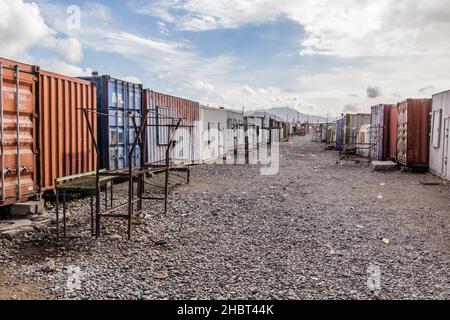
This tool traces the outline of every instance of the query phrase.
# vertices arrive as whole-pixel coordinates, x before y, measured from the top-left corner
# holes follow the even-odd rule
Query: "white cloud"
[[[64,38],[62,39],[58,39],[54,42],[55,50],[67,61],[73,63],[79,63],[83,59],[83,55],[82,44],[75,38]]]
[[[86,76],[90,76],[93,70],[90,68],[84,68],[74,65],[68,63],[64,61],[56,59],[37,59],[37,64],[46,70],[74,77]]]
[[[25,3],[22,1],[0,0],[0,6],[2,14],[0,21],[0,37],[1,41],[0,50],[0,55],[10,58],[16,59],[25,56],[27,49],[44,41],[54,35],[54,32],[47,26],[40,13],[39,7],[34,3]]]
[[[306,35],[302,40],[303,47],[301,54],[317,54],[336,55],[348,57],[363,56],[378,56],[408,54],[412,52],[419,54],[439,53],[444,55],[450,48],[450,42],[446,40],[450,29],[450,8],[445,0],[416,1],[404,0],[381,0],[377,1],[361,0],[305,0],[301,1],[289,0],[217,0],[213,1],[203,0],[165,0],[149,3],[140,9],[141,13],[157,16],[165,22],[175,24],[177,28],[182,30],[199,31],[226,28],[236,28],[246,24],[262,24],[270,22],[282,16],[299,23],[304,27]]]

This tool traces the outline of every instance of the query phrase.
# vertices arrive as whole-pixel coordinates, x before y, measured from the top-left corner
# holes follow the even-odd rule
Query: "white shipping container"
[[[431,121],[431,130],[430,153],[430,171],[443,179],[450,180],[450,168],[448,165],[450,153],[450,145],[449,141],[450,127],[450,90],[442,93],[436,94],[433,97]]]

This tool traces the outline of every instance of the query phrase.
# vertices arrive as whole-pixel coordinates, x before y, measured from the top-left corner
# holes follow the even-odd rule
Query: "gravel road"
[[[0,240],[0,272],[14,283],[32,283],[40,288],[43,297],[79,299],[448,299],[450,295],[449,265],[450,249],[450,187],[446,185],[424,186],[421,181],[434,178],[429,175],[395,172],[383,173],[373,172],[363,164],[336,165],[336,152],[324,151],[320,144],[310,142],[310,137],[297,137],[292,141],[281,145],[281,170],[276,176],[261,176],[259,166],[198,166],[193,169],[191,185],[179,187],[171,196],[169,213],[163,216],[160,204],[149,203],[146,218],[135,218],[132,241],[125,240],[126,225],[117,221],[105,223],[105,237],[97,242],[88,237],[88,199],[73,200],[71,221],[73,233],[83,233],[84,239],[57,244],[53,239],[54,230],[45,229],[12,241]],[[42,271],[49,258],[51,272]],[[75,280],[74,286],[68,286],[68,280]]]

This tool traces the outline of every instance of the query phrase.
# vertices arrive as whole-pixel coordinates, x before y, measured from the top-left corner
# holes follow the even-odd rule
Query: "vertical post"
[[[57,237],[58,241],[60,239],[59,232],[59,188],[56,188],[56,229]]]
[[[91,227],[91,236],[94,236],[95,234],[95,226],[94,215],[94,211],[93,198],[94,196],[91,192],[90,197],[90,209]]]
[[[17,167],[17,184],[18,182],[16,194],[18,199],[20,199],[21,195],[21,173],[20,144],[20,71],[19,66],[15,66],[16,89],[16,97],[15,101],[16,107],[16,117],[17,129],[16,134],[17,146],[16,150],[17,154],[17,159],[16,163]],[[2,139],[3,141],[3,137],[2,135]]]
[[[170,150],[173,142],[171,141],[169,141],[169,145],[166,151],[166,162],[165,181],[165,214],[167,214],[168,204],[168,195],[169,191],[168,189],[170,169]]]
[[[128,161],[129,159],[128,168],[129,187],[129,191],[128,218],[128,240],[131,240],[131,233],[132,215],[134,206],[133,202],[134,194],[134,184],[133,173],[132,158],[133,150],[131,150],[128,155]]]
[[[3,99],[3,67],[1,63],[0,64],[0,121],[1,119],[0,128],[1,142],[0,146],[1,150],[0,149],[1,155],[1,193],[0,198],[1,196],[1,201],[5,201],[5,174],[4,169],[5,171],[4,160],[4,120]]]
[[[248,127],[248,123],[246,123],[244,128],[245,132],[245,136],[244,134],[245,140],[245,164],[248,165],[249,163],[249,142]]]
[[[96,153],[97,157],[96,174],[96,187],[95,191],[96,203],[95,213],[96,227],[96,235],[97,240],[101,234],[101,214],[100,216],[101,209],[101,205],[100,201],[101,201],[100,178],[100,160],[101,160],[99,147],[98,146],[96,136],[91,125],[88,114],[88,110],[84,109],[82,111],[85,117],[89,131],[92,138],[93,143]],[[99,117],[97,113],[97,121]],[[109,113],[108,115],[109,118]],[[108,111],[109,112],[109,108]]]
[[[65,240],[67,237],[67,221],[66,212],[67,208],[66,203],[66,191],[64,188],[63,193],[63,218],[64,236]]]

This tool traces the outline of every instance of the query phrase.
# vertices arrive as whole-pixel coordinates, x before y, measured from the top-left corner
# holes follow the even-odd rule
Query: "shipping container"
[[[170,157],[173,164],[182,164],[187,165],[199,162],[201,161],[199,129],[200,115],[200,104],[197,102],[152,91],[147,89],[143,91],[144,106],[144,110],[148,110],[148,124],[146,132],[146,163],[156,165],[165,163],[167,147],[171,139],[175,142],[175,146],[171,151]],[[180,127],[174,132],[175,127],[181,118]]]
[[[397,161],[397,154],[398,132],[398,106],[393,104],[390,110],[389,129],[389,137],[390,135],[389,142],[389,160]]]
[[[85,108],[94,111],[96,107],[96,88],[90,82],[57,74],[42,70],[38,67],[0,58],[0,97],[1,165],[0,206],[26,201],[41,196],[47,191],[54,191],[56,178],[91,172],[95,170],[96,164],[96,153],[94,149],[92,137],[88,133],[87,122],[81,109]],[[96,117],[92,111],[88,113],[93,129],[97,128]]]
[[[241,149],[245,147],[245,143],[244,120],[244,113],[242,112],[226,109],[227,117],[227,124],[226,147],[226,153],[228,154],[234,152],[235,148],[239,148]]]
[[[336,144],[336,124],[328,124],[327,129],[326,149],[334,149]]]
[[[282,126],[283,128],[283,139],[288,139],[290,138],[292,134],[291,129],[292,131],[292,126],[291,124],[287,122],[283,122]]]
[[[0,117],[1,159],[0,206],[27,200],[39,193],[37,149],[37,130],[38,124],[36,114],[36,99],[39,68],[0,58]]]
[[[395,105],[390,105],[380,104],[371,108],[372,113],[371,114],[370,141],[373,146],[371,154],[371,157],[376,160],[380,160],[380,161],[389,159],[390,151],[389,149],[390,145],[390,120],[391,110]],[[393,130],[397,130],[397,126],[391,129]]]
[[[270,143],[279,143],[283,138],[282,126],[282,122],[279,121],[271,117],[269,122],[270,124]]]
[[[443,179],[450,180],[450,168],[449,164],[450,154],[450,144],[449,140],[450,130],[450,91],[445,92],[433,95],[431,123],[431,135],[430,158],[430,171]]]
[[[408,99],[398,104],[398,155],[397,159],[400,164],[409,167],[417,167],[426,168],[429,166],[430,144],[430,115],[432,107],[432,99]]]
[[[210,161],[218,159],[224,156],[225,150],[225,141],[227,126],[227,113],[225,109],[221,108],[221,109],[204,106],[200,106],[200,122],[198,126],[199,134],[198,133],[199,140],[198,142],[200,146],[199,150],[200,154],[198,158],[202,161]]]
[[[88,128],[88,123],[81,109],[88,109],[89,122],[95,133],[97,129],[97,116],[94,112],[97,105],[95,85],[90,82],[41,70],[39,77],[39,142],[40,178],[41,192],[55,189],[55,180],[59,178],[91,172],[96,170],[97,156],[92,138]]]
[[[335,143],[336,150],[343,150],[344,145],[345,125],[345,119],[343,118],[339,119],[338,119],[336,123],[336,145]]]
[[[371,121],[371,114],[345,114],[344,137],[344,146],[347,148],[355,148],[357,143],[357,137],[359,130],[362,125],[370,125]]]
[[[99,115],[98,120],[98,142],[101,152],[101,168],[112,170],[123,169],[128,167],[129,155],[129,151],[135,140],[136,132],[134,128],[132,116],[135,116],[137,128],[141,126],[142,112],[142,85],[129,82],[113,78],[107,75],[99,76],[94,74],[92,77],[86,77],[81,79],[92,81],[97,86],[97,98]],[[137,145],[132,159],[132,166],[140,165],[140,159],[141,153],[139,145]]]
[[[371,148],[371,126],[372,125],[368,124],[366,125],[362,125],[359,130],[358,132],[358,136],[357,141],[358,145],[357,154],[360,156],[365,157],[367,158],[371,156],[372,149]]]
[[[246,117],[245,116],[244,121],[247,125],[248,129],[249,144],[249,148],[250,150],[255,149],[262,143],[262,136],[261,136],[263,125],[263,118],[255,117]]]

